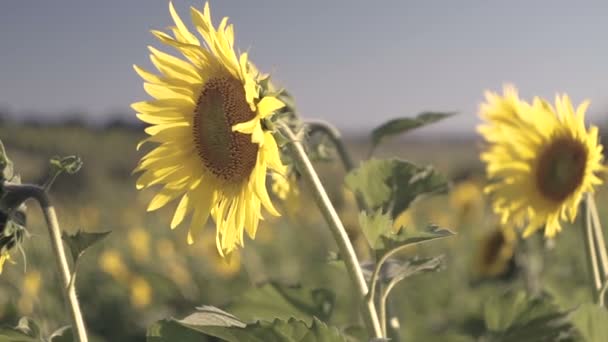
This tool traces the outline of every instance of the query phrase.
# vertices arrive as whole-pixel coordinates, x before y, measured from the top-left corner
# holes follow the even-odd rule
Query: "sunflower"
[[[152,62],[161,74],[157,75],[135,66],[135,70],[145,80],[144,89],[154,100],[134,103],[132,107],[141,121],[151,124],[145,131],[151,136],[140,143],[153,142],[159,144],[141,159],[134,172],[143,172],[137,181],[137,189],[158,185],[164,185],[151,200],[147,211],[157,210],[175,199],[179,201],[170,225],[172,230],[191,214],[188,243],[192,244],[210,216],[216,224],[216,245],[220,254],[224,255],[243,245],[244,230],[254,239],[259,222],[262,218],[262,207],[272,215],[279,215],[270,200],[265,182],[268,171],[283,173],[285,168],[281,161],[276,141],[263,123],[276,111],[284,107],[284,103],[264,87],[268,79],[267,75],[260,74],[248,58],[248,53],[236,53],[234,49],[234,27],[223,18],[217,29],[212,24],[208,2],[202,13],[197,9],[191,8],[192,21],[202,41],[189,31],[170,2],[169,9],[176,26],[169,29],[173,35],[157,31],[151,31],[161,42],[174,48],[186,58],[179,58],[150,47]]]
[[[524,238],[544,226],[545,237],[552,237],[561,230],[561,221],[565,220],[574,221],[580,200],[585,192],[594,192],[594,187],[603,183],[596,173],[607,170],[602,164],[602,148],[598,140],[598,128],[593,126],[586,128],[584,115],[589,103],[585,101],[574,110],[568,95],[556,96],[555,108],[544,99],[534,98],[532,105],[519,99],[516,89],[506,85],[503,96],[489,92],[485,93],[487,102],[481,105],[480,116],[486,122],[477,129],[489,144],[480,158],[486,163],[486,173],[493,182],[485,188],[486,193],[493,194],[493,210],[501,216],[501,224],[524,226]]]
[[[25,224],[25,206],[21,205],[12,216],[5,213],[4,211],[0,210],[0,274],[2,273],[5,262],[12,262],[11,252],[17,249],[22,249],[21,245],[26,235]]]
[[[485,277],[495,277],[507,273],[510,265],[514,260],[514,253],[517,242],[517,238],[515,232],[510,228],[497,228],[485,236],[481,241],[476,260],[478,274]]]

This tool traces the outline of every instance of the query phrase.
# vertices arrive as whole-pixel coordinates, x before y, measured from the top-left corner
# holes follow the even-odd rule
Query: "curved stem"
[[[307,121],[305,123],[308,129],[311,134],[318,132],[322,133],[329,137],[332,143],[336,148],[336,150],[340,157],[345,169],[347,172],[351,171],[354,167],[354,163],[346,147],[341,138],[339,131],[329,124],[323,121]]]
[[[354,169],[354,163],[344,143],[338,130],[336,129],[328,123],[321,121],[307,121],[306,124],[311,135],[317,132],[325,134],[330,139],[336,150],[347,173]],[[355,196],[359,210],[368,211],[368,208],[361,194],[357,192]]]
[[[590,212],[594,236],[595,246],[597,255],[598,263],[600,267],[600,277],[601,287],[598,298],[599,304],[604,307],[606,305],[604,300],[607,284],[608,286],[608,256],[601,223],[593,194],[587,194],[588,204],[588,208]]]
[[[4,183],[4,189],[8,192],[12,192],[22,199],[34,198],[40,205],[48,227],[52,248],[57,264],[59,274],[63,284],[63,290],[72,323],[73,334],[78,342],[88,342],[85,326],[77,296],[74,284],[72,282],[72,277],[66,255],[62,240],[61,232],[54,207],[51,204],[44,188],[36,185],[22,184],[14,184]]]
[[[290,140],[289,146],[293,156],[298,164],[301,174],[310,187],[315,201],[322,213],[329,226],[331,231],[345,262],[347,270],[362,300],[363,306],[363,314],[366,325],[374,338],[383,338],[374,302],[365,300],[368,294],[368,287],[364,277],[357,257],[352,244],[341,221],[326,192],[301,143],[296,137],[289,127],[285,125],[279,125],[280,132]]]
[[[392,289],[401,281],[407,277],[407,275],[403,275],[398,277],[393,278],[382,292],[380,297],[380,301],[379,306],[380,307],[381,327],[384,335],[387,336],[387,309],[386,311],[387,305],[388,297]]]
[[[602,285],[601,283],[597,258],[597,254],[595,248],[594,235],[590,210],[588,200],[590,195],[587,195],[581,203],[583,237],[586,253],[586,257],[590,279],[590,286],[593,300],[597,302],[599,298],[599,291]]]

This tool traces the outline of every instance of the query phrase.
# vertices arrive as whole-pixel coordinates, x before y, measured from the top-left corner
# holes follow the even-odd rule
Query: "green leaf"
[[[444,259],[445,259],[443,255],[429,258],[422,258],[416,257],[405,260],[400,264],[398,268],[394,269],[392,272],[387,274],[387,281],[394,279],[404,279],[420,273],[429,272],[435,272],[440,270],[443,264]]]
[[[14,167],[12,162],[9,158],[7,154],[4,145],[0,139],[0,182],[2,181],[9,180],[13,179],[14,175]]]
[[[399,248],[400,249],[409,246],[455,235],[455,233],[448,229],[439,227],[435,225],[429,225],[423,230],[411,228],[403,228],[396,232],[391,232],[381,235],[374,247],[378,258],[392,250]]]
[[[434,170],[431,166],[421,167],[410,162],[398,159],[389,159],[381,160],[373,159],[363,163],[360,167],[350,172],[346,177],[346,184],[353,192],[361,194],[368,207],[376,212],[379,208],[386,212],[390,212],[393,219],[409,207],[414,200],[423,195],[444,192],[448,190],[448,183],[444,176]]]
[[[593,342],[605,342],[608,335],[608,310],[597,305],[598,304],[586,303],[580,306],[577,310],[573,312],[573,316],[572,320],[575,326],[576,326],[584,341]]]
[[[111,233],[109,232],[103,232],[99,233],[85,232],[79,230],[75,234],[71,235],[64,232],[62,237],[68,246],[74,261],[78,260],[79,257],[89,248],[94,244],[98,242]]]
[[[28,317],[21,317],[16,327],[0,327],[0,342],[27,342],[40,341],[40,329],[37,323],[32,319]]]
[[[50,163],[52,167],[54,167],[57,171],[61,172],[65,172],[69,174],[74,174],[78,172],[81,168],[83,164],[82,159],[78,156],[73,155],[64,157],[55,156],[50,159]]]
[[[346,341],[337,329],[326,325],[315,317],[310,325],[296,319],[282,320],[275,320],[271,322],[258,322],[247,325],[232,315],[214,307],[205,306],[197,309],[198,311],[182,320],[166,319],[155,323],[148,329],[147,342],[164,342],[175,341],[186,342],[203,341],[208,337],[215,337],[230,342],[333,342],[339,342]]]
[[[54,332],[53,332],[49,338],[49,342],[73,342],[74,340],[73,332],[72,331],[71,326],[65,326],[63,327],[58,329]]]
[[[489,299],[484,307],[484,315],[490,341],[512,342],[521,341],[570,341],[575,339],[576,331],[569,318],[571,311],[561,311],[550,299],[547,295],[532,298],[522,291],[508,293]]]
[[[363,211],[359,213],[359,223],[362,230],[370,246],[376,246],[377,241],[381,235],[392,229],[393,221],[388,213],[383,213],[382,209],[378,209],[374,214],[368,214]]]
[[[298,285],[288,286],[274,282],[270,282],[247,290],[234,300],[226,309],[246,321],[271,321],[277,318],[285,320],[292,318],[309,323],[313,321],[313,317],[317,317],[325,321],[329,319],[333,311],[335,300],[335,295],[332,291],[321,288],[309,288]]]
[[[452,116],[456,114],[455,112],[423,112],[414,118],[410,117],[406,117],[393,119],[381,125],[373,130],[371,134],[372,144],[372,148],[376,147],[387,137],[405,133],[420,127],[422,127]]]

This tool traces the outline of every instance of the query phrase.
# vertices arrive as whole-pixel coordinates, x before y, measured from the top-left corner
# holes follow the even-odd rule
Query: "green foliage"
[[[9,158],[7,154],[4,146],[1,140],[0,141],[0,181],[11,180],[14,176],[14,169],[12,161]]]
[[[74,340],[73,334],[72,330],[70,326],[64,326],[64,327],[57,329],[49,338],[49,342],[73,342]]]
[[[19,321],[17,327],[0,327],[0,342],[41,342],[41,336],[40,329],[37,323],[32,319],[28,317],[22,317]]]
[[[390,212],[393,219],[409,207],[414,200],[423,195],[444,192],[448,190],[448,183],[445,177],[436,171],[431,166],[421,167],[405,160],[395,159],[378,160],[374,159],[362,163],[360,167],[350,172],[346,178],[346,184],[353,192],[361,194],[367,206],[374,211],[381,209],[385,212]]]
[[[408,117],[392,119],[376,128],[371,132],[372,148],[373,150],[387,137],[406,133],[413,130],[436,122],[452,116],[456,114],[455,112],[424,112],[413,118]]]
[[[409,246],[455,235],[455,233],[448,229],[439,227],[435,225],[430,225],[423,229],[420,230],[416,229],[411,229],[401,228],[397,233],[391,232],[381,235],[374,247],[378,256],[384,255],[394,249],[400,249]]]
[[[510,342],[527,341],[573,341],[576,337],[576,330],[570,321],[571,311],[562,311],[553,303],[548,295],[537,297],[532,297],[521,291],[517,291],[494,297],[488,300],[484,308],[484,315],[486,327],[488,333],[486,337],[490,341]]]
[[[608,310],[605,309],[596,304],[588,303],[583,304],[572,313],[572,320],[582,337],[582,340],[589,342],[605,342],[608,336]]]
[[[380,257],[394,249],[400,249],[412,245],[454,235],[454,232],[448,229],[439,227],[435,225],[430,225],[423,229],[417,229],[413,227],[401,227],[397,232],[393,228],[393,221],[388,214],[384,213],[379,209],[373,214],[368,214],[362,211],[359,215],[359,222],[364,234],[370,245],[377,252],[377,256]]]
[[[203,341],[210,337],[215,337],[230,342],[330,342],[347,341],[336,328],[329,327],[315,317],[310,325],[296,319],[282,320],[277,319],[271,322],[258,322],[250,324],[246,324],[232,315],[214,307],[204,306],[197,309],[195,313],[181,320],[173,319],[166,319],[155,323],[148,330],[147,341],[152,342],[179,341],[183,342],[198,341]]]
[[[359,223],[362,231],[364,235],[370,246],[375,247],[380,237],[392,229],[393,221],[388,213],[383,213],[383,209],[378,209],[374,214],[368,214],[363,211],[359,213]]]
[[[293,318],[310,324],[315,316],[324,321],[329,320],[333,311],[335,302],[335,295],[331,290],[320,288],[309,288],[297,285],[295,286],[287,286],[274,282],[270,282],[263,285],[251,288],[246,291],[235,299],[226,309],[246,321],[271,321],[276,318],[284,320]]]
[[[70,156],[63,157],[55,156],[50,159],[50,164],[55,172],[65,172],[69,174],[74,174],[78,172],[81,168],[83,164],[82,160],[79,156],[75,156]]]
[[[71,235],[65,232],[63,234],[62,238],[64,242],[68,245],[69,249],[74,261],[77,261],[85,252],[89,248],[96,243],[108,236],[111,232],[103,232],[99,233],[95,232],[84,232],[80,230]]]

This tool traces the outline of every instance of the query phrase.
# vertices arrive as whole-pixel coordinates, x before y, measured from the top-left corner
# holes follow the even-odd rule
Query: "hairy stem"
[[[592,225],[591,213],[588,201],[589,197],[588,194],[581,203],[582,222],[583,228],[582,226],[583,237],[586,254],[586,258],[588,266],[588,270],[590,279],[589,283],[593,299],[596,303],[599,298],[599,291],[602,286],[600,276],[597,256],[594,239],[594,233]]]
[[[322,121],[307,121],[306,125],[311,135],[318,132],[323,134],[328,137],[336,149],[346,172],[348,173],[354,169],[354,163],[343,141],[339,132],[334,127],[327,123]],[[355,196],[359,210],[368,211],[367,206],[361,194],[355,192]]]
[[[383,337],[378,318],[378,315],[373,301],[367,301],[368,291],[368,287],[362,272],[356,253],[343,225],[306,153],[302,144],[293,133],[290,128],[285,125],[280,125],[280,132],[290,140],[289,147],[298,165],[299,170],[311,189],[315,201],[328,224],[346,265],[346,268],[357,290],[363,305],[363,316],[368,329],[374,338],[379,338]]]
[[[594,235],[594,239],[598,262],[600,269],[600,274],[601,290],[598,299],[600,305],[605,306],[604,296],[608,282],[608,256],[600,219],[594,197],[592,194],[587,194],[588,202],[588,208],[590,212]]]
[[[72,282],[72,273],[70,270],[62,240],[61,231],[57,218],[55,209],[51,204],[44,188],[36,185],[22,184],[12,184],[4,183],[4,189],[8,192],[14,193],[23,200],[30,198],[34,198],[39,203],[46,221],[49,231],[52,249],[55,257],[58,270],[63,286],[63,291],[72,323],[72,327],[74,336],[78,342],[88,342],[85,326],[75,288]]]

